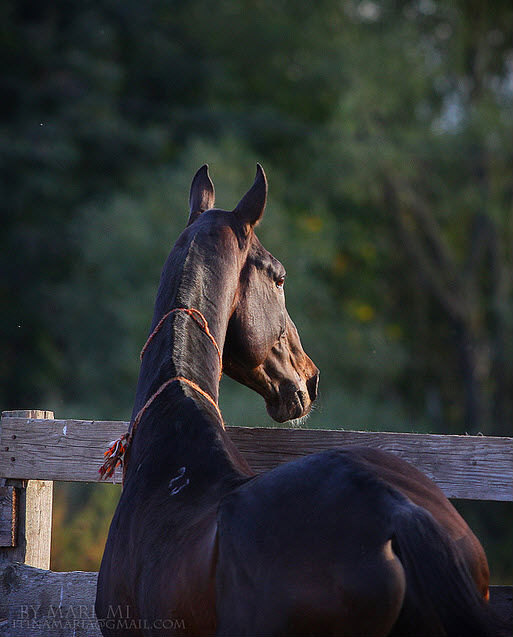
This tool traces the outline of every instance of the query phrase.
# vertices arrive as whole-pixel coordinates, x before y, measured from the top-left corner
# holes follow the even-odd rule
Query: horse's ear
[[[188,221],[188,226],[192,223],[206,210],[213,208],[215,203],[215,191],[214,186],[208,174],[208,166],[206,163],[198,170],[193,179],[191,186],[189,199],[190,213]]]
[[[267,195],[267,180],[263,169],[261,165],[257,163],[257,170],[255,180],[252,186],[240,201],[233,212],[237,215],[243,224],[250,227],[254,227],[260,220],[263,215],[266,203]]]

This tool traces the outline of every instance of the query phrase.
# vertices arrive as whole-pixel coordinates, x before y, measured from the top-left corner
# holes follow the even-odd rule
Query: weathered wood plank
[[[12,547],[16,546],[17,516],[17,508],[16,503],[17,499],[16,489],[12,486],[0,487],[0,547]]]
[[[10,563],[0,569],[0,637],[72,637],[101,637],[94,609],[94,603],[96,591],[97,573],[79,572],[69,572],[61,573],[38,569],[18,563]]]
[[[11,545],[0,547],[0,563],[5,560],[24,563],[39,568],[49,568],[50,564],[53,493],[53,481],[25,480],[8,480],[10,487],[15,487],[16,499],[15,540]]]
[[[268,429],[248,429],[236,427],[230,429],[234,442],[244,454],[253,468],[258,471],[265,470],[277,464],[328,448],[359,445],[377,448],[394,453],[416,466],[436,482],[448,497],[483,500],[513,500],[513,438],[500,438],[477,436],[457,436],[422,434],[344,431],[330,430]]]
[[[109,443],[127,431],[129,423],[120,421],[50,420],[15,418],[2,418],[0,436],[0,477],[21,478],[19,477],[68,481],[97,481],[99,477],[98,470],[103,461],[103,454]],[[120,472],[116,477],[120,480]]]
[[[231,437],[256,471],[265,471],[283,462],[325,449],[356,444],[378,448],[392,452],[411,462],[433,479],[449,497],[482,500],[513,500],[513,438],[474,436],[444,436],[440,435],[293,429],[228,427]],[[2,420],[0,439],[0,476],[15,478],[32,478],[54,480],[97,481],[98,469],[103,460],[103,452],[110,441],[118,437],[127,430],[129,423],[118,421],[52,420],[8,418]]]
[[[69,572],[61,573],[36,569],[25,565],[14,563],[0,569],[0,637],[90,637],[100,637],[98,623],[94,611],[94,602],[96,589],[97,573],[85,572]],[[511,605],[513,586],[493,586],[491,590],[490,605],[505,621],[512,620]],[[101,620],[123,621],[123,609],[112,608],[109,617]]]
[[[28,481],[19,482],[15,485],[9,483],[5,486],[16,486],[17,507],[16,532],[15,544],[10,547],[0,549],[0,560],[17,561],[39,568],[46,569],[50,568],[51,533],[52,521],[53,481],[29,479]],[[35,422],[53,422],[54,414],[50,411],[34,410],[2,412],[2,427],[8,427],[7,423],[20,419],[25,422],[39,419]],[[5,443],[2,447],[5,453],[9,445]],[[10,438],[14,442],[17,436],[11,433]],[[10,476],[4,475],[0,472],[0,477],[5,478]],[[27,475],[26,478],[32,478],[36,476]],[[29,429],[26,435],[30,435]]]
[[[45,480],[28,480],[26,490],[26,494],[24,528],[19,523],[18,536],[24,530],[25,552],[24,564],[43,569],[50,569],[53,498],[53,481]],[[18,538],[19,545],[23,538]]]

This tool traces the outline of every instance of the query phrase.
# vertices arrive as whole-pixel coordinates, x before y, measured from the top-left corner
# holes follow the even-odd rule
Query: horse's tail
[[[413,635],[420,637],[507,637],[506,629],[497,618],[478,592],[476,586],[453,541],[428,511],[409,502],[402,504],[394,515],[394,528],[393,547],[403,566],[406,578],[406,592],[402,609],[391,635]]]

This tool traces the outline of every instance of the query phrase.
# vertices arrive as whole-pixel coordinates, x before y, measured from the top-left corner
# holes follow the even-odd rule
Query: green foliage
[[[482,2],[320,0],[316,4],[286,0],[222,0],[213,7],[204,0],[134,2],[46,3],[6,0],[0,10],[0,89],[0,169],[4,213],[0,237],[2,361],[0,390],[4,409],[41,406],[63,417],[128,419],[138,371],[138,353],[147,335],[161,264],[186,222],[189,181],[199,165],[209,162],[220,207],[232,208],[251,182],[256,160],[263,162],[270,180],[270,202],[259,232],[264,244],[287,266],[287,304],[307,350],[322,371],[320,404],[306,426],[511,435],[513,416],[513,216],[513,10],[508,0],[495,1],[493,12]],[[59,568],[95,568],[116,494],[82,493],[77,485],[58,491],[53,563]],[[272,425],[258,396],[228,380],[223,380],[220,403],[228,423]],[[498,512],[488,524],[476,513],[477,526],[499,547]]]
[[[98,571],[111,519],[121,491],[121,486],[105,485],[80,485],[60,482],[55,490],[53,514],[52,535],[51,569],[57,571],[79,570]]]

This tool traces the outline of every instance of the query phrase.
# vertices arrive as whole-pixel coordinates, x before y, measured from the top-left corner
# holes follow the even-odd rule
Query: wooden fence
[[[52,412],[39,411],[3,412],[0,428],[0,637],[96,637],[100,635],[93,609],[97,574],[89,572],[54,572],[50,570],[50,549],[53,481],[75,481],[96,482],[106,445],[127,430],[128,423],[115,421],[55,420]],[[513,438],[473,436],[448,436],[373,432],[229,427],[230,436],[256,471],[264,471],[284,462],[319,450],[356,444],[379,448],[395,453],[415,465],[433,479],[450,498],[504,501],[513,501]],[[499,614],[513,625],[512,586],[492,586],[490,602]]]

